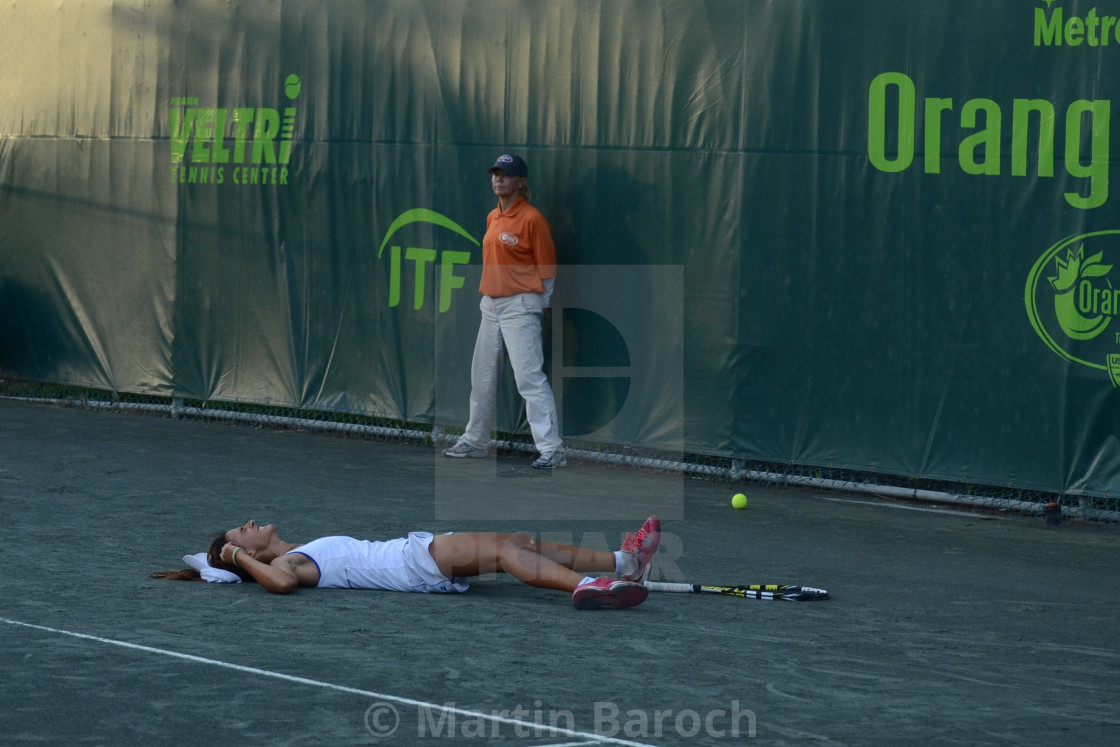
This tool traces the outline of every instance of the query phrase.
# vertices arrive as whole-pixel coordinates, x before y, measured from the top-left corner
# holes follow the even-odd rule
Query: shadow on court
[[[1120,532],[1082,524],[1046,531],[1041,519],[950,511],[831,493],[748,486],[750,508],[733,511],[729,485],[576,463],[554,475],[533,473],[527,459],[448,463],[426,447],[0,400],[0,505],[3,509],[4,596],[0,600],[0,730],[6,742],[342,744],[658,745],[967,743],[972,744],[1111,744],[1120,726]],[[385,539],[411,531],[528,530],[553,539],[612,549],[652,511],[662,511],[665,539],[653,572],[657,580],[797,583],[828,588],[831,601],[796,603],[658,594],[633,611],[576,612],[565,594],[530,588],[505,577],[481,577],[463,596],[312,590],[276,597],[255,586],[152,581],[149,571],[182,567],[181,555],[204,550],[209,534],[254,519],[277,523],[284,538],[300,542],[330,533]]]

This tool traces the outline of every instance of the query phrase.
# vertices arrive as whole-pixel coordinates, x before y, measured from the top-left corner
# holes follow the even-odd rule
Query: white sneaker
[[[459,441],[453,446],[443,451],[444,456],[455,458],[486,458],[488,454],[487,450],[474,447],[463,441]]]
[[[561,448],[553,451],[544,453],[537,459],[533,462],[531,466],[538,469],[553,469],[566,466],[567,462],[565,453]]]

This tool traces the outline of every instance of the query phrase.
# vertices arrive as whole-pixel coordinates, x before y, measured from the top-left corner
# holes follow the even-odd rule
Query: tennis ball
[[[736,493],[732,499],[732,506],[736,509],[742,509],[746,508],[748,504],[748,500],[746,495],[742,493]]]

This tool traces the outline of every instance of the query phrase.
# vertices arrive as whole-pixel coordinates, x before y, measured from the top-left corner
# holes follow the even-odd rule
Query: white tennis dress
[[[431,593],[465,592],[470,586],[461,579],[449,579],[442,574],[428,549],[434,535],[424,532],[412,532],[408,537],[384,541],[367,541],[345,536],[330,536],[317,539],[291,550],[288,554],[299,553],[316,563],[320,576],[317,588],[346,588]]]

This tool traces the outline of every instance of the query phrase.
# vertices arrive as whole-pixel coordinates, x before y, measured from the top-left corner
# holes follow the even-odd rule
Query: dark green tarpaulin
[[[485,215],[493,205],[484,168],[507,149],[527,157],[535,201],[552,223],[561,263],[551,358],[567,434],[709,454],[1098,495],[1117,491],[1120,352],[1117,211],[1111,188],[1113,101],[1120,98],[1120,2],[757,0],[701,2],[509,2],[41,2],[13,0],[0,16],[0,374],[133,392],[361,412],[415,421],[460,424],[466,419],[467,368],[477,319],[477,277]],[[607,289],[596,310],[584,286]]]

